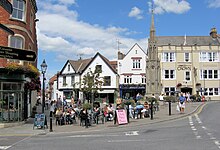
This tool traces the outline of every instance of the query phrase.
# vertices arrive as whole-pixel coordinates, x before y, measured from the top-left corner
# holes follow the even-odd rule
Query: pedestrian
[[[185,97],[183,94],[182,92],[179,98],[179,103],[180,113],[184,113],[185,105],[186,98]]]

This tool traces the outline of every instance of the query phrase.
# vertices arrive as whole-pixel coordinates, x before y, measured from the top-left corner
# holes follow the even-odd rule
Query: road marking
[[[83,138],[96,137],[110,137],[121,136],[119,135],[115,135],[111,134],[113,135],[107,134],[109,135],[77,135],[69,136],[67,137],[78,138]]]
[[[125,132],[125,135],[128,136],[134,136],[139,135],[138,132],[140,131],[128,131],[130,132]]]
[[[115,143],[128,142],[143,142],[147,140],[141,139],[139,140],[108,140],[109,143]]]
[[[198,114],[194,114],[198,123],[201,124],[202,124],[202,123],[199,117],[198,118]]]
[[[0,146],[0,150],[6,150],[12,146]]]

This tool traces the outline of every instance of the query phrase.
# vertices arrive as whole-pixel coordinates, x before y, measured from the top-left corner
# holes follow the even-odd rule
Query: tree
[[[94,101],[93,96],[95,92],[96,94],[98,90],[101,90],[101,86],[103,85],[103,79],[104,78],[100,77],[100,70],[96,69],[93,73],[91,70],[84,75],[82,80],[81,91],[87,95],[87,96],[91,96],[91,102],[93,102]]]

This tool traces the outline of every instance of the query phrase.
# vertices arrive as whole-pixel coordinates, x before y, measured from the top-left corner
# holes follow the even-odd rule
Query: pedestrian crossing
[[[219,140],[215,137],[211,130],[205,126],[199,117],[197,113],[195,113],[195,114],[188,117],[189,121],[189,124],[194,135],[195,135],[196,139],[201,140],[207,140],[211,142],[217,146],[219,150],[220,148],[220,144]]]

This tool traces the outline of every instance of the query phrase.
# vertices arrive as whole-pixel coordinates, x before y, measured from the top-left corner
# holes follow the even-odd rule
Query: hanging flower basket
[[[182,86],[182,83],[179,83],[175,86],[178,88]]]
[[[196,87],[197,87],[201,86],[201,83],[196,83]]]

